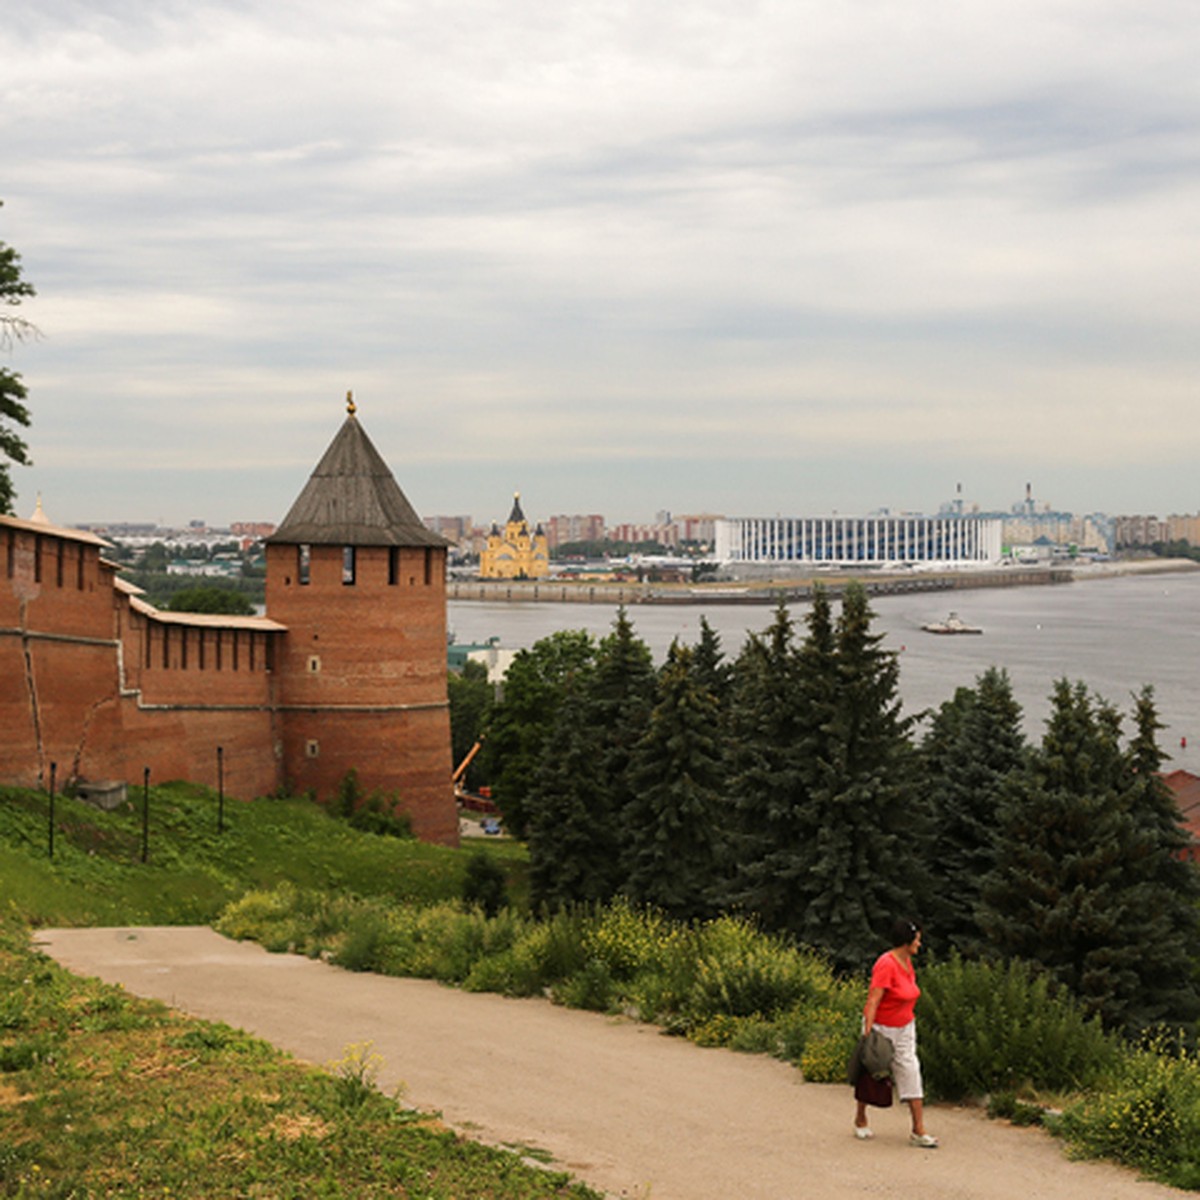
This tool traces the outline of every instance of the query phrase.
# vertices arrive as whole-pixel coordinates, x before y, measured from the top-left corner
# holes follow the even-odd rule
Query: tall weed
[[[1028,964],[967,961],[956,955],[922,971],[919,1027],[924,1078],[931,1095],[948,1099],[1032,1087],[1056,1092],[1089,1087],[1114,1063],[1119,1044],[1102,1030],[1097,1018],[1087,1019],[1079,1005]]]
[[[1200,1189],[1200,1056],[1190,1052],[1178,1053],[1161,1042],[1123,1053],[1106,1086],[1068,1107],[1053,1127],[1081,1156],[1112,1158],[1176,1187]]]

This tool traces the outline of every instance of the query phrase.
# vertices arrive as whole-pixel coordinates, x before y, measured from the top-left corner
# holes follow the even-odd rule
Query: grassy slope
[[[516,1155],[475,1146],[366,1086],[370,1064],[350,1062],[325,1073],[304,1067],[259,1042],[221,1026],[187,1019],[92,980],[79,980],[29,949],[28,926],[208,922],[244,891],[289,881],[301,887],[430,901],[458,895],[465,856],[459,851],[357,833],[305,801],[227,802],[225,831],[218,836],[216,797],[204,789],[178,784],[151,789],[148,863],[142,864],[141,802],[107,814],[62,797],[56,801],[55,857],[48,858],[48,799],[40,793],[0,789],[0,1195],[294,1196],[540,1197],[594,1198],[592,1191],[521,1162]],[[480,848],[500,859],[516,893],[524,885],[521,848],[489,841]]]
[[[189,1019],[94,980],[77,979],[30,949],[25,931],[9,921],[0,925],[0,1196],[282,1197],[395,1197],[599,1200],[595,1193],[558,1174],[527,1166],[516,1153],[482,1147],[443,1129],[434,1117],[414,1112],[370,1087],[370,1056],[352,1054],[326,1072],[309,1068],[230,1028]]]
[[[263,799],[249,803],[226,801],[224,833],[217,833],[217,799],[212,791],[186,784],[170,784],[151,789],[147,863],[142,863],[142,796],[110,814],[61,796],[56,799],[54,859],[49,859],[48,797],[36,792],[0,788],[0,912],[8,907],[35,925],[174,924],[211,922],[229,902],[251,889],[291,882],[299,887],[426,902],[459,896],[466,855],[462,852],[415,842],[358,833],[308,801]],[[517,845],[480,840],[478,848],[499,858],[508,876],[511,894],[518,902],[524,889],[524,853]]]

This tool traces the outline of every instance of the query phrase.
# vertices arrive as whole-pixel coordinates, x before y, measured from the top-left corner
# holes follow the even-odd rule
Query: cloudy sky
[[[1032,482],[1035,499],[1078,511],[1195,512],[1200,506],[1200,18],[1193,0],[422,0],[297,0],[20,0],[0,28],[1,240],[17,248],[39,296],[23,308],[44,336],[5,353],[30,388],[32,469],[14,468],[19,514],[28,516],[39,492],[52,520],[280,520],[344,417],[344,393],[353,388],[362,422],[418,510],[502,520],[518,488],[530,516],[600,511],[612,520],[650,520],[658,509],[752,515],[935,509],[956,490],[987,509],[1008,508]]]

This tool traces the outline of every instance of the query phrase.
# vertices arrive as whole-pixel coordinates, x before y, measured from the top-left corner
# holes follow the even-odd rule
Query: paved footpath
[[[523,1145],[551,1152],[559,1165],[600,1190],[632,1200],[849,1200],[860,1197],[918,1197],[929,1200],[1178,1200],[1184,1195],[1112,1166],[1070,1162],[1047,1134],[990,1121],[975,1111],[936,1105],[927,1122],[943,1141],[936,1152],[908,1147],[905,1109],[884,1110],[875,1117],[876,1139],[858,1142],[851,1134],[853,1100],[846,1086],[805,1084],[793,1067],[767,1058],[702,1048],[639,1023],[555,1007],[548,1002],[465,993],[430,982],[351,973],[294,955],[271,955],[255,944],[231,942],[204,927],[40,930],[35,943],[70,970],[99,977],[197,1016],[237,1026],[319,1066],[342,1057],[347,1044],[369,1041],[385,1061],[378,1083],[388,1092],[403,1080],[409,1104],[441,1112],[448,1125],[489,1143]]]

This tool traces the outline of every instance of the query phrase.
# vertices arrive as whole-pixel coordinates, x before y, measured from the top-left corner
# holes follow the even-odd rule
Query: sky
[[[637,0],[361,0],[343,6],[310,0],[18,0],[0,28],[0,240],[15,248],[38,295],[20,309],[42,335],[2,352],[29,388],[31,468],[13,467],[18,515],[29,516],[39,495],[53,522],[281,520],[345,417],[345,393],[417,511],[503,521],[516,490],[529,517],[600,512],[611,521],[652,521],[659,510],[750,516],[933,510],[956,494],[990,512],[1024,499],[1075,512],[1175,514],[1200,510],[1200,18],[1193,0]]]

